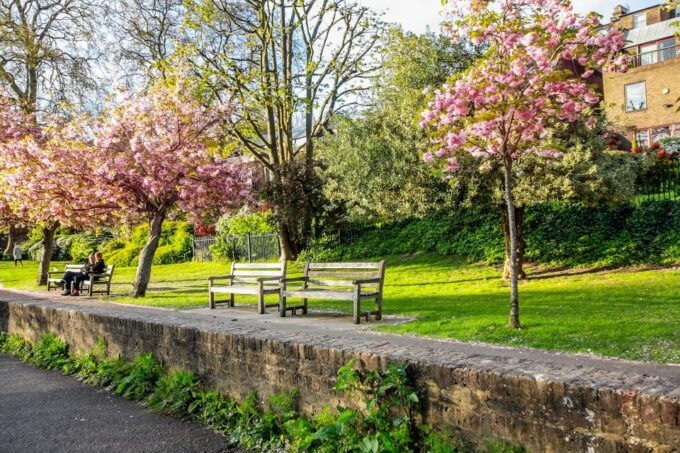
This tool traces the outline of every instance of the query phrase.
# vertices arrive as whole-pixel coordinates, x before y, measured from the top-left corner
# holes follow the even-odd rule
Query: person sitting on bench
[[[64,287],[64,291],[61,295],[66,295],[79,296],[80,284],[93,274],[98,274],[104,272],[106,266],[103,260],[103,256],[100,251],[96,253],[88,256],[88,263],[84,265],[81,271],[67,271],[63,276],[62,280]]]

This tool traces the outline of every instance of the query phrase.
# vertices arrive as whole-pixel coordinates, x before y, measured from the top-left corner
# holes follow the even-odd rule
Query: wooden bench
[[[376,320],[382,319],[382,296],[384,280],[384,261],[376,263],[307,263],[305,267],[304,276],[297,278],[286,278],[281,281],[280,305],[279,309],[281,317],[285,317],[287,311],[291,311],[294,316],[300,308],[303,314],[307,313],[308,299],[340,300],[353,302],[353,319],[355,324],[360,324],[360,316],[365,316],[367,321],[372,314]],[[361,303],[365,300],[375,300],[375,310],[362,312]],[[286,300],[291,297],[303,299],[302,305],[288,306]],[[293,282],[301,282],[301,288],[293,289],[289,288],[288,284]]]
[[[81,282],[81,290],[87,290],[89,297],[96,293],[110,295],[110,289],[115,266],[116,265],[108,265],[104,273],[90,275],[89,278]],[[50,272],[48,273],[47,288],[48,292],[52,289],[59,289],[63,288],[63,284],[60,283],[65,272],[69,271],[76,272],[81,272],[84,266],[83,264],[67,264],[64,269],[64,271]],[[106,287],[98,291],[96,287]],[[52,276],[56,274],[56,278]]]
[[[209,305],[212,310],[216,307],[215,294],[220,293],[229,294],[228,307],[234,307],[234,295],[258,295],[258,310],[259,314],[266,314],[266,307],[278,307],[279,303],[271,304],[265,304],[265,294],[280,294],[280,280],[286,277],[286,263],[232,263],[230,275],[209,277]],[[215,281],[228,280],[228,285],[216,285]]]

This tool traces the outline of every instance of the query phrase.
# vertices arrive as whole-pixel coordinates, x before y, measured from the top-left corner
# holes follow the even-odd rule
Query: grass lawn
[[[456,263],[450,258],[423,255],[414,257],[391,257],[387,265],[384,309],[386,314],[410,316],[416,319],[405,324],[379,327],[384,331],[573,352],[590,352],[601,355],[668,363],[680,363],[680,269],[624,269],[611,271],[530,269],[529,280],[520,285],[520,311],[524,329],[517,331],[505,327],[509,307],[509,290],[501,283],[499,270],[485,265]],[[115,302],[173,308],[203,307],[207,305],[207,276],[228,273],[229,265],[220,263],[186,263],[153,266],[151,290],[145,299],[126,298],[136,271],[132,268],[115,269],[114,284]],[[36,264],[28,262],[24,268],[15,269],[12,263],[2,262],[0,266],[0,284],[8,288],[35,289]],[[337,309],[351,313],[351,304],[331,301],[310,301],[311,306]],[[237,297],[237,303],[254,303],[254,298]],[[299,269],[292,268],[292,274],[299,274]]]

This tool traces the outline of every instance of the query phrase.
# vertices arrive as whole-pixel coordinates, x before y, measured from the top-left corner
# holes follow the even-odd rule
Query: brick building
[[[603,77],[603,90],[607,116],[631,142],[644,147],[665,137],[680,137],[680,116],[677,101],[680,96],[680,38],[675,37],[678,31],[673,24],[676,20],[680,20],[680,6],[670,11],[661,5],[630,12],[623,6],[616,6],[610,25],[624,31],[627,43],[626,51],[633,56],[633,63],[627,73],[604,72]]]

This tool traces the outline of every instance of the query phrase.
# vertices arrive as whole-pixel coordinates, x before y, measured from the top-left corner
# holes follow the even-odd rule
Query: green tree
[[[419,163],[419,156],[425,143],[424,131],[417,126],[417,117],[426,104],[426,89],[431,86],[439,86],[447,80],[449,74],[465,69],[476,56],[475,50],[460,44],[454,44],[446,37],[430,33],[418,35],[393,27],[388,31],[382,51],[382,66],[371,92],[372,107],[359,116],[339,116],[333,124],[334,134],[325,137],[320,145],[327,170],[326,197],[332,202],[346,207],[350,218],[380,222],[424,215],[436,206],[452,205],[454,192],[447,189],[447,183]]]
[[[182,50],[216,96],[233,96],[240,107],[231,118],[228,130],[239,148],[255,157],[270,175],[269,189],[266,193],[274,214],[284,259],[295,259],[310,239],[312,218],[318,210],[318,203],[315,146],[319,138],[327,133],[331,120],[339,113],[350,110],[360,103],[379,65],[373,54],[381,36],[382,24],[371,10],[351,0],[191,0],[186,3],[188,10],[187,27],[193,43]]]

